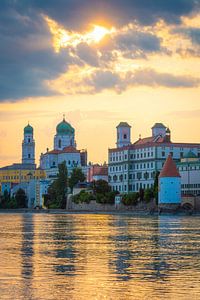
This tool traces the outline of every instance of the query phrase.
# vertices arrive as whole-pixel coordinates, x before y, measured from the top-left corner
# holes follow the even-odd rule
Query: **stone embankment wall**
[[[157,207],[154,200],[148,203],[140,202],[135,206],[126,206],[122,204],[117,205],[103,204],[97,203],[96,201],[92,201],[89,203],[88,204],[86,203],[77,204],[72,201],[70,200],[72,199],[68,199],[68,201],[67,210],[78,211],[123,211],[128,211],[126,210],[134,211],[146,211],[148,212],[157,210]]]

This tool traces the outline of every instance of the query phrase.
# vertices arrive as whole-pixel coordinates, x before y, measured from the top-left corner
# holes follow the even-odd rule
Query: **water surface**
[[[149,217],[128,215],[96,214],[68,214],[64,215],[42,214],[29,214],[0,214],[0,299],[73,299],[77,300],[86,299],[182,299],[200,299],[200,217],[171,216]]]

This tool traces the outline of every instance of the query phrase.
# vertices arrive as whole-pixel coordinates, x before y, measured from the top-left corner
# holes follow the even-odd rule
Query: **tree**
[[[148,188],[146,190],[145,188],[144,195],[144,199],[146,202],[150,202],[154,196],[153,189],[151,188],[152,189]]]
[[[160,173],[158,170],[155,175],[154,182],[153,190],[154,196],[155,200],[156,198],[156,202],[158,205],[158,192],[159,178]]]
[[[92,185],[93,191],[96,194],[100,194],[105,195],[105,194],[110,192],[111,191],[111,187],[109,185],[107,181],[100,179],[101,180],[94,181]]]
[[[145,189],[141,188],[140,187],[139,194],[140,201],[143,201],[144,199],[144,190]]]
[[[90,193],[84,190],[83,190],[78,194],[73,196],[73,202],[78,203],[76,204],[81,203],[90,203],[90,201],[95,200],[94,195],[93,195]]]
[[[71,175],[69,179],[69,186],[71,190],[71,192],[72,192],[75,185],[79,182],[84,182],[86,178],[85,177],[84,173],[82,172],[81,168],[74,168],[72,171]]]
[[[20,188],[19,188],[16,193],[15,196],[15,198],[17,205],[18,208],[27,208],[27,198],[24,190]]]
[[[1,206],[0,207],[3,209],[8,208],[8,204],[10,199],[10,195],[7,189],[6,188],[1,198]]]
[[[66,208],[66,197],[68,185],[68,173],[66,165],[66,163],[65,161],[58,165],[58,176],[56,180],[51,184],[48,190],[49,197],[48,200],[48,206],[51,208],[62,208],[62,209]]]
[[[130,206],[131,205],[135,205],[133,206],[137,205],[139,196],[139,193],[135,192],[130,192],[132,193],[124,194],[122,200],[122,201],[124,205]]]

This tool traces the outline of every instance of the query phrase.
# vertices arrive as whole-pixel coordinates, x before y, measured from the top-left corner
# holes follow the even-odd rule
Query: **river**
[[[138,216],[123,214],[26,214],[0,214],[0,299],[56,299],[69,299],[74,300],[89,299],[113,299],[117,300],[136,299],[200,299],[200,216]]]

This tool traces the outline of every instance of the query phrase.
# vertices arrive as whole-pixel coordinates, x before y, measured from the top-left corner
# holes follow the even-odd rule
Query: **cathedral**
[[[57,175],[58,169],[58,165],[64,161],[65,161],[69,174],[73,168],[78,167],[82,168],[83,170],[87,168],[87,150],[79,150],[76,148],[75,135],[75,129],[66,121],[64,117],[62,121],[57,125],[56,129],[56,133],[54,137],[54,149],[50,150],[49,151],[48,147],[46,153],[42,153],[40,159],[40,168],[46,171],[47,177],[53,177]]]

